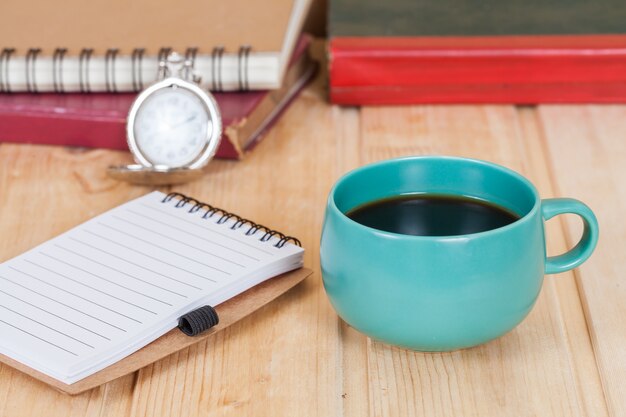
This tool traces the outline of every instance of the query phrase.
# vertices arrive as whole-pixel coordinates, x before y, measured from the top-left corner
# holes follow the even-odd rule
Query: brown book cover
[[[202,0],[187,0],[176,2],[160,0],[95,0],[91,1],[69,0],[60,3],[43,0],[7,0],[2,2],[0,34],[0,91],[75,92],[114,92],[139,90],[137,79],[148,84],[156,78],[159,54],[170,49],[193,57],[195,72],[202,78],[203,86],[215,90],[263,89],[279,88],[290,57],[297,43],[311,0],[276,0],[271,2]]]

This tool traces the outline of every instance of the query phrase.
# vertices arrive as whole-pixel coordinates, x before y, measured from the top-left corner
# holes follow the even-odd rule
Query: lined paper
[[[233,220],[217,225],[218,216],[203,219],[204,211],[189,213],[190,204],[177,209],[175,200],[163,203],[164,193],[154,192],[109,211],[15,258],[0,265],[0,352],[67,383],[72,383],[126,356],[176,326],[178,317],[202,305],[216,305],[276,274],[301,267],[303,250],[295,245],[288,244],[281,248],[274,247],[277,237],[267,242],[260,242],[261,231],[253,236],[246,236],[247,227],[231,230]]]

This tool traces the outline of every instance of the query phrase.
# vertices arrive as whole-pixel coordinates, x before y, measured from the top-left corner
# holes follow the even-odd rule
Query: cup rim
[[[329,206],[338,214],[352,224],[366,231],[393,238],[400,238],[427,241],[456,240],[464,238],[470,238],[486,237],[506,232],[529,222],[536,214],[539,210],[541,199],[536,188],[527,178],[515,171],[499,164],[484,160],[472,158],[442,155],[423,155],[419,156],[408,156],[388,159],[367,164],[361,166],[353,169],[342,175],[334,184],[329,194]],[[335,195],[339,186],[343,183],[364,170],[377,168],[382,166],[408,160],[443,160],[468,162],[479,165],[490,167],[514,178],[526,186],[531,192],[534,198],[534,202],[532,208],[525,214],[515,221],[507,225],[485,231],[458,235],[428,236],[402,234],[383,230],[364,225],[352,219],[339,209],[335,201]]]

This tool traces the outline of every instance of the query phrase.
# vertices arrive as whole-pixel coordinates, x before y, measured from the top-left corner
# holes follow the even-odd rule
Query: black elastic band
[[[184,333],[189,336],[196,336],[218,324],[219,322],[219,318],[217,313],[213,307],[206,305],[195,310],[185,315],[180,318],[178,328]]]

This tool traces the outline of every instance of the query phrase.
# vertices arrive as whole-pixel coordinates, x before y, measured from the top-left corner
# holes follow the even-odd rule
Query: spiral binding
[[[105,56],[105,81],[106,91],[114,93],[118,91],[117,86],[115,74],[115,66],[116,58],[118,54],[119,50],[115,48],[107,49]]]
[[[80,91],[84,93],[91,92],[91,86],[89,76],[89,66],[91,57],[93,53],[93,49],[89,48],[86,48],[81,50],[79,57],[79,83]]]
[[[58,48],[54,50],[53,61],[53,88],[56,93],[64,93],[63,70],[63,63],[64,57],[67,52],[67,48]]]
[[[292,241],[296,246],[301,246],[301,242],[294,237],[289,236],[247,219],[241,217],[233,213],[227,211],[199,201],[183,194],[174,192],[169,194],[163,198],[162,203],[167,203],[178,197],[178,200],[175,205],[176,208],[184,208],[189,202],[194,205],[187,211],[190,213],[195,213],[202,209],[206,209],[202,217],[206,219],[211,218],[216,215],[220,216],[216,224],[223,224],[231,219],[236,220],[229,229],[236,230],[247,224],[249,227],[245,234],[247,236],[252,236],[260,231],[265,232],[259,240],[262,242],[268,242],[272,237],[276,236],[280,239],[274,246],[281,249],[287,242]]]
[[[195,63],[198,50],[197,46],[192,48],[187,48],[185,55],[185,61],[189,63],[189,65],[185,66],[185,73],[184,78],[190,80],[193,74],[195,67]],[[193,81],[198,82],[200,81],[198,77],[194,77]]]
[[[134,91],[139,91],[144,88],[143,75],[142,68],[143,70],[143,57],[145,52],[145,48],[137,48],[133,50],[132,57],[132,83]]]
[[[55,48],[52,57],[52,86],[55,93],[66,93],[66,86],[64,78],[66,70],[64,63],[68,55],[68,48]],[[90,77],[91,71],[91,59],[95,53],[93,48],[82,48],[78,57],[78,76],[79,92],[88,93],[93,91]],[[211,53],[211,78],[210,83],[212,91],[224,91],[223,70],[223,59],[226,49],[222,46],[216,46]],[[119,49],[113,48],[106,50],[104,61],[105,88],[107,92],[115,93],[120,91],[116,75],[116,61],[119,56]],[[238,49],[237,64],[237,80],[239,89],[243,91],[250,90],[249,60],[252,49],[251,45],[243,45]],[[43,51],[39,48],[29,48],[25,56],[25,69],[26,91],[31,92],[38,92],[37,73],[38,58]],[[132,50],[131,61],[131,78],[133,91],[140,91],[146,86],[142,75],[146,48],[136,48]],[[0,93],[6,93],[11,92],[11,87],[9,73],[9,65],[14,58],[16,50],[12,48],[2,48],[0,52]],[[190,64],[185,75],[188,79],[193,74],[199,49],[195,47],[190,47],[185,50],[185,58]],[[163,62],[172,51],[172,47],[162,47],[158,53],[158,62]],[[163,77],[167,76],[165,67],[159,66],[158,71],[159,76]],[[199,77],[193,80],[199,82]]]
[[[238,55],[238,77],[239,89],[243,91],[249,90],[249,73],[248,69],[249,55],[252,47],[248,45],[244,45],[240,47]]]
[[[169,47],[164,47],[159,50],[158,57],[158,61],[159,65],[158,74],[159,78],[164,78],[168,76],[168,68],[166,64],[167,58],[173,49]]]
[[[212,54],[212,72],[211,70],[212,77],[212,91],[223,91],[222,74],[222,59],[225,49],[223,46],[218,46],[213,49]]]
[[[15,52],[15,48],[4,48],[0,54],[0,93],[10,93],[11,91],[9,77],[9,64],[11,59],[11,55]]]
[[[27,91],[33,93],[37,93],[36,68],[37,58],[42,49],[38,48],[32,48],[29,49],[25,58],[26,65],[25,69],[26,73],[26,81]]]

